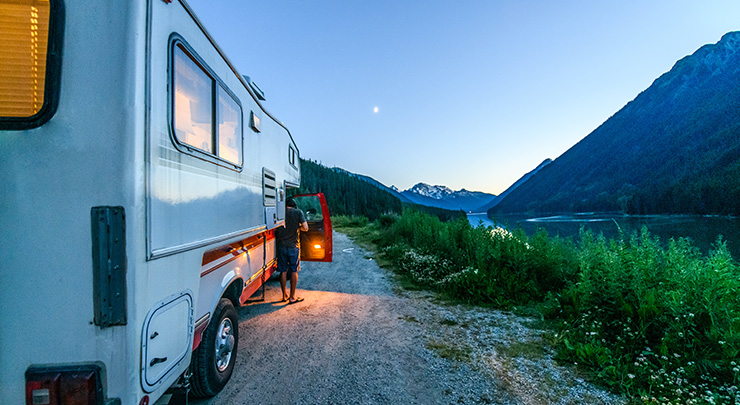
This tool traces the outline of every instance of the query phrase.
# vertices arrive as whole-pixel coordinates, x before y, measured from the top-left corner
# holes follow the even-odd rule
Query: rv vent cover
[[[253,82],[249,76],[245,75],[243,75],[243,77],[255,94],[255,95],[259,100],[264,101],[266,100],[265,95],[263,91],[257,84]]]
[[[276,178],[275,173],[268,169],[263,167],[263,188],[264,206],[272,207],[276,206],[277,195]]]

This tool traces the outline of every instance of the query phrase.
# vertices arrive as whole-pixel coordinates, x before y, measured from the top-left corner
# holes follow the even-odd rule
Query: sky
[[[589,0],[560,1],[544,0],[313,0],[187,0],[205,26],[241,74],[250,76],[266,94],[265,108],[287,125],[299,148],[301,157],[369,176],[389,186],[407,189],[419,182],[446,187],[499,194],[546,158],[554,159],[590,133],[684,57],[706,44],[717,43],[726,32],[740,30],[740,0]]]

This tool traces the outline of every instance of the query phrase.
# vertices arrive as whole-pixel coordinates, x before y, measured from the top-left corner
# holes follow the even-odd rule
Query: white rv
[[[187,380],[196,395],[209,396],[219,391],[232,375],[238,342],[238,319],[234,308],[245,302],[272,273],[275,263],[274,229],[283,223],[286,191],[301,184],[298,149],[288,129],[261,106],[262,93],[228,61],[184,0],[88,1],[62,0],[0,0],[0,287],[0,404],[154,404],[172,386]],[[301,250],[312,260],[331,261],[331,227],[323,195],[302,197],[322,203],[320,219],[312,224],[310,247]]]

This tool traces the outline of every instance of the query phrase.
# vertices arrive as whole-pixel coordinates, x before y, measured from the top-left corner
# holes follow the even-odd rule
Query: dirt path
[[[237,309],[240,320],[238,357],[234,374],[224,390],[213,399],[190,402],[197,404],[439,404],[462,403],[539,404],[554,403],[620,403],[619,398],[608,395],[578,379],[573,373],[555,366],[544,350],[523,350],[527,355],[500,349],[511,344],[507,339],[538,339],[539,332],[526,326],[521,318],[495,311],[435,304],[430,294],[415,292],[394,292],[393,284],[366,251],[353,244],[345,235],[335,233],[334,263],[303,263],[298,282],[299,293],[306,301],[291,305],[280,303],[279,283],[273,279],[267,283],[266,302],[250,304]],[[535,369],[540,376],[531,377],[529,369]],[[544,358],[549,358],[551,364],[537,364]]]

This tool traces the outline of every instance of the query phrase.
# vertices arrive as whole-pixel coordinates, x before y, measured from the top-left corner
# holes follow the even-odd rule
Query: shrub
[[[737,292],[740,287],[740,272],[720,239],[709,257],[703,258],[687,239],[670,240],[667,248],[661,248],[659,241],[643,229],[640,234],[634,234],[626,241],[609,241],[586,233],[582,235],[579,253],[577,280],[562,291],[557,298],[550,296],[548,315],[553,316],[559,303],[560,328],[558,338],[558,347],[561,358],[584,364],[594,369],[603,382],[629,394],[663,402],[700,403],[734,403],[738,401],[736,385],[740,382],[740,359],[740,299]]]
[[[383,227],[387,227],[391,225],[397,221],[399,217],[397,214],[391,214],[384,214],[379,217],[377,221],[378,224]]]
[[[568,266],[566,262],[574,256],[569,245],[553,241],[544,234],[530,240],[522,230],[510,232],[502,228],[482,227],[472,228],[466,219],[442,222],[438,218],[414,211],[407,210],[387,228],[386,239],[391,247],[387,252],[396,267],[424,285],[469,302],[488,303],[503,307],[524,303],[542,298],[546,292],[564,285]],[[400,253],[401,246],[408,250],[405,254]]]
[[[589,367],[604,384],[646,402],[681,403],[740,403],[740,285],[740,270],[720,238],[708,257],[703,257],[688,239],[670,240],[666,248],[644,228],[639,232],[612,240],[582,230],[579,242],[550,237],[542,230],[529,238],[522,230],[507,231],[501,228],[471,227],[466,220],[443,222],[435,217],[408,210],[382,225],[385,257],[418,284],[467,302],[491,304],[500,307],[539,302],[543,316],[556,322],[556,344],[559,358]]]
[[[367,226],[369,222],[368,218],[363,216],[347,215],[334,215],[331,217],[332,225],[335,228],[362,227]]]

